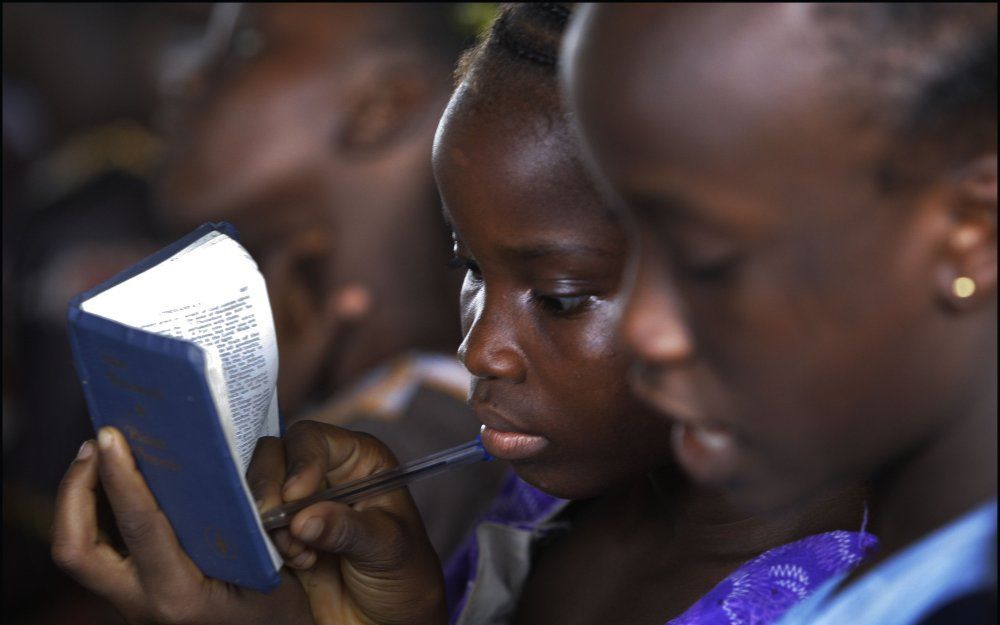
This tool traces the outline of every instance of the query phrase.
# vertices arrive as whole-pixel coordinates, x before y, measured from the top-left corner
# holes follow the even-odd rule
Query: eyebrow
[[[566,243],[543,243],[520,246],[502,246],[499,251],[504,256],[513,260],[525,262],[553,256],[591,256],[604,258],[613,257],[613,253],[605,249],[584,244],[564,242]]]
[[[652,193],[640,192],[629,196],[627,203],[638,213],[647,217],[654,216],[660,217],[667,216],[674,218],[680,218],[688,220],[697,220],[700,216],[696,204],[676,194],[662,195],[656,195]]]

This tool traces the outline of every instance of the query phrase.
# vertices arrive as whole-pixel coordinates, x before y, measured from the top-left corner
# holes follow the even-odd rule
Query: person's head
[[[457,320],[451,303],[456,286],[441,269],[447,262],[435,190],[428,157],[437,120],[450,93],[452,68],[464,38],[450,21],[450,7],[401,4],[369,5],[248,5],[232,13],[236,5],[221,4],[206,34],[206,58],[187,82],[189,91],[171,116],[178,126],[161,184],[162,211],[180,230],[221,218],[232,222],[265,274],[274,310],[282,361],[278,395],[285,411],[293,412],[312,395],[331,390],[381,360],[406,349],[455,349]]]
[[[586,175],[558,93],[555,59],[568,11],[558,5],[504,6],[489,35],[460,63],[458,87],[440,123],[434,147],[434,169],[447,218],[454,231],[456,260],[466,271],[461,300],[463,341],[458,354],[474,378],[469,398],[485,428],[482,435],[488,451],[511,462],[521,478],[555,495],[574,499],[590,497],[630,478],[669,464],[669,427],[640,405],[627,389],[627,360],[614,341],[614,324],[621,302],[620,277],[626,255],[625,233]]]
[[[624,316],[624,337],[640,363],[635,385],[656,405],[678,377],[698,372],[701,421],[678,421],[674,438],[679,461],[698,479],[726,487],[745,504],[758,509],[784,507],[820,485],[851,476],[877,475],[924,449],[996,426],[997,6],[993,5],[776,5],[602,6],[589,10],[567,39],[566,87],[592,160],[637,221],[641,251],[634,290]],[[950,455],[995,453],[994,438],[973,449],[951,444]]]

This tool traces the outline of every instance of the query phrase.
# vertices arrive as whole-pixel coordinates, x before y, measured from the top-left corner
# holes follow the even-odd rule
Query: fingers
[[[117,604],[136,594],[139,587],[136,571],[131,564],[110,546],[101,540],[97,522],[96,490],[98,483],[98,458],[94,441],[86,441],[60,484],[57,496],[52,531],[52,557],[57,564],[90,590],[106,597]]]
[[[123,539],[145,588],[169,588],[193,580],[201,580],[203,576],[181,548],[171,527],[137,468],[127,444],[120,432],[107,426],[99,431],[98,442],[100,458],[99,473]]]
[[[379,470],[397,465],[395,457],[380,441],[368,435],[313,421],[301,421],[291,426],[285,436],[285,452],[289,475],[282,492],[285,501],[299,499],[327,487],[328,483],[338,483],[367,476]]]
[[[322,502],[311,506],[299,512],[293,519],[289,529],[292,535],[314,549],[338,554],[349,559],[356,568],[368,573],[378,573],[393,572],[406,561],[410,548],[410,541],[403,521],[398,517],[382,510],[356,510],[345,504],[334,502]]]
[[[258,510],[262,512],[283,504],[282,489],[285,479],[286,464],[283,444],[280,439],[273,437],[262,437],[258,441],[247,472],[247,482],[256,502]],[[282,528],[271,532],[272,541],[288,566],[298,569],[309,568],[315,561],[315,554],[307,550],[305,545],[292,537],[287,528]]]
[[[282,504],[281,489],[285,479],[285,461],[284,448],[280,439],[273,437],[262,437],[258,441],[248,468],[246,478],[259,510],[264,511]]]

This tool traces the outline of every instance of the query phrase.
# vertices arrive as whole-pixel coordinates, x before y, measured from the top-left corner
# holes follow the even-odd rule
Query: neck
[[[730,557],[742,561],[775,547],[812,535],[835,530],[856,530],[861,526],[864,511],[864,489],[858,484],[825,489],[797,505],[773,515],[747,515],[734,506],[719,492],[700,489],[690,495],[679,510],[678,526],[692,537],[691,543],[696,549],[706,551],[721,557]]]
[[[644,524],[657,526],[657,531],[669,531],[675,541],[694,557],[739,563],[770,549],[810,535],[838,529],[856,530],[862,522],[864,493],[861,487],[842,487],[821,492],[809,500],[776,516],[754,516],[745,514],[731,504],[722,493],[692,484],[674,466],[654,472],[620,491],[624,500],[615,495],[601,497],[616,507],[624,531],[635,532]]]
[[[882,543],[878,559],[884,559],[937,528],[962,515],[981,503],[996,497],[997,489],[997,404],[995,383],[989,382],[992,389],[965,418],[946,420],[945,425],[927,436],[921,445],[882,473],[874,482],[873,515],[873,530]]]

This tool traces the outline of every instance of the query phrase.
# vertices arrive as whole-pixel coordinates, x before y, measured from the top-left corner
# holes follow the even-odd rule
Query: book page
[[[264,281],[253,259],[236,241],[219,232],[211,232],[162,263],[84,302],[80,307],[85,311],[143,330],[190,341],[205,349],[208,366],[209,385],[240,470],[244,476],[258,437],[279,435],[276,389],[278,354],[272,317]]]

